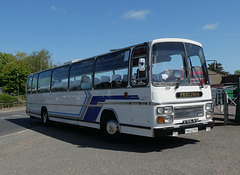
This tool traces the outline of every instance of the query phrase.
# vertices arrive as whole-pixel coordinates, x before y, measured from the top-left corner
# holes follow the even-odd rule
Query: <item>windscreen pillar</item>
[[[240,123],[240,78],[238,78],[238,82],[237,93],[237,102],[236,111],[235,120],[236,122]]]

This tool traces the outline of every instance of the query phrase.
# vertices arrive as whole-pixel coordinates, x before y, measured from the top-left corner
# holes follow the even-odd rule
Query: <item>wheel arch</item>
[[[42,106],[41,109],[41,116],[44,110],[45,111],[48,113],[48,110],[46,106]]]
[[[105,116],[106,117],[110,115],[114,118],[115,118],[119,125],[120,128],[120,121],[118,116],[115,110],[111,108],[106,108],[108,109],[104,109],[101,113],[100,118],[100,127]]]

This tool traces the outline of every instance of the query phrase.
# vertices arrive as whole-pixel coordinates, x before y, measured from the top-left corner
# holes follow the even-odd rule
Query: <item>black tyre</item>
[[[48,126],[49,124],[49,120],[48,113],[46,109],[43,109],[42,114],[41,118],[42,116],[42,122],[43,126]]]
[[[103,136],[108,140],[114,142],[121,142],[123,137],[121,133],[120,132],[120,127],[118,122],[115,117],[111,114],[106,114],[101,121],[100,129]]]

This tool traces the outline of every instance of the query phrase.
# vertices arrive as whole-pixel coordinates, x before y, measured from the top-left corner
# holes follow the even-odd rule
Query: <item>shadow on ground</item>
[[[160,152],[164,150],[183,146],[189,144],[195,144],[200,141],[193,139],[185,138],[181,138],[181,136],[175,137],[168,136],[155,139],[154,138],[150,138],[126,135],[124,139],[121,143],[112,143],[105,140],[100,134],[99,130],[63,124],[58,123],[54,123],[47,127],[42,126],[40,120],[36,119],[22,118],[15,119],[8,119],[8,121],[21,126],[56,139],[78,146],[80,148],[91,147],[91,148],[111,150],[118,151],[122,151],[142,153],[153,152]]]
[[[214,126],[225,126],[224,121],[224,115],[222,118],[216,117],[212,120],[214,120]],[[236,122],[236,120],[234,119],[228,119],[228,121],[227,125],[240,125],[240,123]]]

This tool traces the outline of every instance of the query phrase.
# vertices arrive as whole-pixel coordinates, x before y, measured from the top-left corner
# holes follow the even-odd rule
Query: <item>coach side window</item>
[[[32,76],[29,76],[27,80],[27,94],[30,94],[31,92]]]
[[[53,70],[52,75],[52,79],[51,90],[52,92],[63,91],[67,91],[68,89],[68,80],[69,68],[70,66],[68,65],[66,66],[61,67],[54,69]]]
[[[33,77],[32,83],[32,87],[31,90],[32,88],[32,93],[37,93],[37,89],[38,75],[40,74],[34,74]]]
[[[126,50],[127,51],[122,51],[110,54],[103,56],[97,58],[95,68],[94,84],[94,88],[98,89],[109,88],[116,88],[127,87],[128,83],[128,63],[130,51]]]
[[[72,64],[70,71],[70,75],[69,90],[82,90],[91,89],[92,87],[92,77],[93,67],[94,59],[90,59],[92,60],[82,61],[84,62],[79,62]]]
[[[51,70],[43,72],[42,71],[39,75],[38,86],[38,92],[42,92],[41,93],[45,92],[49,92],[50,90],[50,84],[51,74]]]

